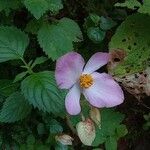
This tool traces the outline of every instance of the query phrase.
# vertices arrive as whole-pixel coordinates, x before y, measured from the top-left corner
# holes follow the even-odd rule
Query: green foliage
[[[127,0],[123,3],[116,3],[115,6],[124,7],[131,8],[129,9],[139,8],[138,11],[138,12],[148,14],[150,15],[150,1],[148,0],[143,0],[143,4],[142,5],[136,0]]]
[[[49,125],[50,127],[50,132],[53,134],[61,133],[63,130],[63,129],[59,122],[58,121],[53,119],[54,120],[51,120]]]
[[[100,22],[100,28],[103,30],[107,30],[105,31],[109,30],[116,25],[116,22],[114,21],[110,18],[106,18],[102,16],[101,15]]]
[[[3,11],[4,10],[7,15],[9,14],[11,10],[14,10],[20,8],[21,4],[21,1],[19,0],[0,0],[0,11]]]
[[[13,122],[24,119],[30,112],[31,111],[31,107],[28,103],[23,96],[23,95],[18,92],[17,92],[15,93],[14,93],[8,97],[4,103],[3,107],[0,113],[0,122],[6,122],[4,123],[9,122]]]
[[[98,27],[92,27],[88,28],[87,32],[89,39],[91,39],[93,42],[98,43],[102,41],[105,37],[105,31],[100,30]]]
[[[93,146],[99,146],[97,145],[104,143],[105,141],[105,145],[108,150],[112,147],[113,149],[111,150],[115,150],[116,148],[116,144],[118,139],[123,136],[127,134],[127,130],[125,126],[124,125],[120,125],[120,124],[123,120],[124,119],[124,115],[118,112],[113,111],[115,110],[107,109],[103,109],[101,112],[101,129],[97,128],[96,131],[96,137],[94,143],[93,141]]]
[[[115,6],[124,7],[131,8],[129,9],[134,9],[136,7],[140,7],[141,6],[139,2],[136,0],[127,0],[123,3],[116,3]]]
[[[82,34],[79,27],[76,22],[68,18],[64,18],[60,20],[59,21],[59,22],[55,24],[50,25],[48,24],[43,25],[40,29],[38,33],[38,40],[41,46],[48,56],[54,60],[55,60],[59,57],[68,52],[73,50],[73,42],[79,42],[82,38]]]
[[[144,0],[144,1],[143,5],[139,8],[138,12],[148,14],[150,15],[150,1],[148,0]]]
[[[103,41],[106,35],[106,31],[109,30],[116,25],[115,21],[114,21],[110,18],[102,16],[100,18],[98,15],[94,14],[91,14],[86,18],[85,23],[84,25],[87,31],[87,34],[90,40],[94,41],[93,42],[98,44],[99,43]]]
[[[63,5],[61,0],[25,0],[24,3],[26,7],[33,15],[36,19],[39,19],[46,11],[50,10],[52,12],[56,12],[56,13],[61,9],[63,8]]]
[[[17,84],[12,83],[12,81],[11,80],[3,79],[1,80],[0,81],[0,95],[3,95],[1,96],[7,97],[11,94],[17,90],[18,86]]]
[[[143,70],[147,67],[148,63],[148,59],[150,58],[150,50],[149,39],[150,27],[149,29],[150,23],[150,18],[148,15],[140,14],[136,14],[129,16],[117,29],[116,33],[115,33],[110,42],[109,45],[110,50],[120,49],[126,52],[126,56],[127,55],[123,63],[122,63],[116,67],[113,71],[114,74],[119,76],[123,76],[129,74],[142,71]]]
[[[21,82],[21,89],[24,94],[26,98],[29,102],[31,104],[33,104],[33,106],[38,108],[41,110],[54,113],[59,113],[62,111],[64,111],[64,101],[63,92],[57,88],[57,85],[56,85],[53,72],[45,71],[43,72],[35,73],[29,76]]]
[[[66,113],[64,105],[65,101],[66,91],[59,89],[55,81],[54,74],[57,59],[68,52],[75,51],[79,53],[87,60],[95,53],[101,51],[106,52],[118,49],[124,50],[125,54],[125,60],[116,63],[120,64],[111,72],[118,79],[123,76],[143,71],[150,65],[150,41],[149,37],[150,29],[150,0],[144,0],[73,0],[75,1],[67,0],[0,0],[0,93],[0,149],[4,150],[47,150],[51,149],[60,150],[86,149],[101,150],[101,148],[108,150],[116,150],[118,146],[118,141],[121,137],[126,145],[122,145],[127,149],[131,149],[137,145],[136,135],[145,135],[150,128],[150,116],[146,110],[149,106],[144,105],[145,100],[142,100],[143,105],[141,110],[139,101],[134,100],[134,104],[128,103],[131,99],[127,97],[125,91],[126,103],[116,108],[122,112],[111,109],[101,109],[101,121],[98,112],[94,112],[99,124],[97,126],[95,119],[91,114],[91,107],[85,99],[80,101],[82,110],[81,115],[70,116]],[[89,120],[96,129],[96,137],[92,146],[87,148],[78,138],[76,132],[76,125],[85,119]],[[72,145],[68,146],[61,143],[70,143],[66,140],[72,140],[71,136],[74,140]],[[85,130],[85,137],[90,127],[90,123]],[[129,134],[125,136],[128,132],[126,126],[128,124]],[[107,71],[105,67],[100,72]],[[139,116],[143,116],[143,119],[139,119]],[[145,75],[145,79],[150,77]],[[146,80],[147,86],[150,86]],[[142,88],[142,84],[138,85]],[[145,110],[143,106],[146,106]]]
[[[25,33],[14,27],[5,27],[1,26],[0,29],[0,62],[2,62],[15,59],[22,59],[24,54],[24,52],[27,47],[29,43],[29,41],[28,37]]]

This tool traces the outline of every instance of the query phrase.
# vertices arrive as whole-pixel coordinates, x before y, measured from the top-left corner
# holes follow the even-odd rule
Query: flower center
[[[80,86],[83,88],[89,88],[93,83],[93,79],[91,75],[89,74],[83,74],[82,76],[81,74],[79,81],[80,79]]]

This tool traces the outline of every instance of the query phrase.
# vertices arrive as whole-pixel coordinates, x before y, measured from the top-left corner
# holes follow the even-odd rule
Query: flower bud
[[[91,146],[93,141],[94,141],[96,135],[95,131],[95,127],[93,122],[92,120],[88,118],[89,119],[87,119],[84,121],[79,122],[76,126],[77,132],[79,137],[81,141],[84,145]]]
[[[55,137],[56,141],[58,141],[64,145],[72,145],[73,138],[70,136],[66,134],[62,134],[60,135],[56,135]]]
[[[90,116],[91,118],[100,129],[101,127],[101,118],[99,109],[95,107],[92,107],[90,111]]]

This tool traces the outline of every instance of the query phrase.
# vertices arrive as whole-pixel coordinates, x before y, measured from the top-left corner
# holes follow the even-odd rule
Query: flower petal
[[[94,78],[94,83],[90,88],[86,89],[83,90],[83,93],[86,98],[89,102],[90,104],[96,107],[113,107],[120,104],[124,101],[124,96],[123,92],[121,88],[118,84],[119,83],[115,82],[111,76],[105,73],[100,74],[100,73],[95,72],[92,74],[93,80]]]
[[[61,89],[68,89],[72,87],[74,83],[78,80],[81,73],[83,69],[84,63],[85,65],[84,60],[81,55],[75,52],[70,52],[63,56],[58,59],[56,64],[56,68],[55,75],[56,81],[58,85]]]
[[[93,72],[97,70],[104,65],[108,63],[109,57],[109,53],[98,52],[94,54],[89,60],[85,66],[83,73],[85,74],[89,73],[88,74]]]
[[[66,97],[65,102],[66,109],[69,114],[71,115],[75,115],[79,114],[81,110],[80,103],[80,95],[81,95],[79,86],[76,84],[69,90],[69,92]]]

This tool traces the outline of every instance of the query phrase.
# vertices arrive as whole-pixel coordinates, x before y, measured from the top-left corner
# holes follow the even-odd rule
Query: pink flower
[[[99,73],[95,71],[99,69],[99,68],[108,63],[109,58],[109,54],[107,53],[98,52],[93,55],[89,60],[85,66],[85,64],[84,60],[81,55],[75,52],[70,52],[61,57],[57,60],[56,67],[55,75],[56,81],[60,89],[69,89],[69,91],[67,95],[66,94],[65,104],[67,112],[72,115],[76,115],[80,113],[81,109],[80,104],[80,96],[82,92],[83,94],[90,104],[94,106],[99,108],[104,107],[112,107],[121,104],[124,100],[124,95],[122,90],[120,86],[119,86],[117,82],[115,82],[111,76],[105,73]]]

